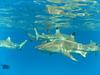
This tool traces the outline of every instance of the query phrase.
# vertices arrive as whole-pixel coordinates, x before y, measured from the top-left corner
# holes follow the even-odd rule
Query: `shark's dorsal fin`
[[[56,30],[56,34],[60,34],[60,30],[57,26]]]
[[[74,31],[71,35],[75,36],[76,34]]]
[[[70,36],[73,42],[75,40],[75,36],[71,34]]]
[[[11,38],[9,37],[5,40],[11,42]]]

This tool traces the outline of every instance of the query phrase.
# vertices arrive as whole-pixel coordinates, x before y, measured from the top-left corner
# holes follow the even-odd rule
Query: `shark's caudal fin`
[[[19,48],[21,48],[26,44],[27,40],[23,41],[19,46]]]
[[[39,38],[39,33],[38,33],[36,28],[34,28],[34,29],[36,36],[36,40],[40,39]]]

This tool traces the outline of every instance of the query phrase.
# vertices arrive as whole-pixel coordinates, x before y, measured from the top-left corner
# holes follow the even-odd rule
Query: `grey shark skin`
[[[43,44],[36,46],[36,48],[42,51],[44,51],[56,53],[60,53],[66,56],[75,61],[77,61],[77,59],[72,56],[71,53],[79,54],[85,58],[88,52],[97,51],[99,51],[100,49],[96,44],[92,42],[93,43],[88,44],[84,44],[78,43],[74,41],[66,40],[62,40],[60,41],[54,41]]]
[[[70,40],[74,41],[75,40],[73,35],[69,35],[61,34],[60,29],[56,29],[56,33],[54,34],[43,34],[45,33],[39,34],[36,28],[34,28],[34,32],[35,30],[36,37],[29,33],[28,35],[31,39],[36,40],[34,39],[39,40],[40,40],[40,39],[48,41],[61,40],[67,40],[65,39]]]
[[[8,37],[8,38],[4,40],[0,40],[0,47],[8,48],[13,49],[18,49],[16,48],[20,49],[21,48],[26,44],[27,40],[26,40],[19,44],[12,42],[10,37]]]

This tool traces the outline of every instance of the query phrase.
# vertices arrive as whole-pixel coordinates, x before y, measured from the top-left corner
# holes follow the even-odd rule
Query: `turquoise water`
[[[100,73],[100,52],[92,52],[88,53],[87,57],[85,58],[77,54],[73,54],[78,60],[78,62],[73,61],[67,57],[61,54],[51,54],[42,52],[35,48],[33,47],[39,42],[35,41],[34,42],[28,41],[23,48],[19,49],[12,49],[4,48],[0,48],[0,75],[99,75]],[[48,16],[51,16],[49,15],[48,15],[45,9],[46,9],[45,5],[50,4],[45,0],[35,0],[37,1],[31,0],[0,0],[0,40],[5,39],[9,36],[12,38],[10,39],[17,43],[19,43],[27,39],[28,40],[29,40],[29,36],[28,38],[27,33],[34,33],[32,29],[33,27],[37,27],[40,32],[46,32],[45,27],[47,26],[43,24],[35,24],[35,21],[41,20],[41,18],[39,19],[35,17],[35,16],[39,14],[40,15],[46,16],[46,18],[42,20],[48,21]],[[61,28],[61,32],[65,34],[70,34],[73,32],[75,32],[76,33],[75,38],[77,42],[80,42],[85,44],[90,42],[90,40],[91,40],[95,41],[99,46],[100,44],[100,29],[99,31],[100,26],[99,25],[100,13],[98,14],[97,14],[93,12],[93,16],[90,18],[87,19],[95,19],[95,22],[94,20],[90,20],[89,22],[93,22],[96,25],[91,26],[91,24],[89,27],[88,22],[86,26],[84,25],[85,19],[80,17],[70,20],[71,24],[71,27],[67,28]],[[3,69],[2,66],[3,68],[2,64],[5,64],[9,66],[9,68],[7,69]],[[94,10],[99,10],[100,8],[97,4],[97,7],[94,8],[89,10],[90,11]],[[55,29],[54,31],[53,25],[51,29],[51,33],[54,33]],[[62,3],[61,5],[63,5]],[[87,18],[86,16],[85,18]]]

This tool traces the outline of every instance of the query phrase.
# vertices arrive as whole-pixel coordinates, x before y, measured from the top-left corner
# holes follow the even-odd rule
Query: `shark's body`
[[[64,40],[60,41],[54,41],[43,44],[42,44],[35,47],[42,51],[44,51],[56,53],[61,53],[73,60],[76,61],[78,60],[74,58],[71,54],[72,53],[74,53],[82,55],[84,57],[86,57],[86,55],[88,52],[95,51],[99,51],[100,49],[97,45],[92,43],[90,44],[84,44],[78,43],[74,41],[67,40]]]
[[[24,41],[20,44],[19,44],[12,42],[10,37],[8,37],[8,38],[4,40],[0,40],[0,47],[8,48],[12,49],[16,49],[19,48],[20,49],[21,48],[26,44],[27,40]]]

